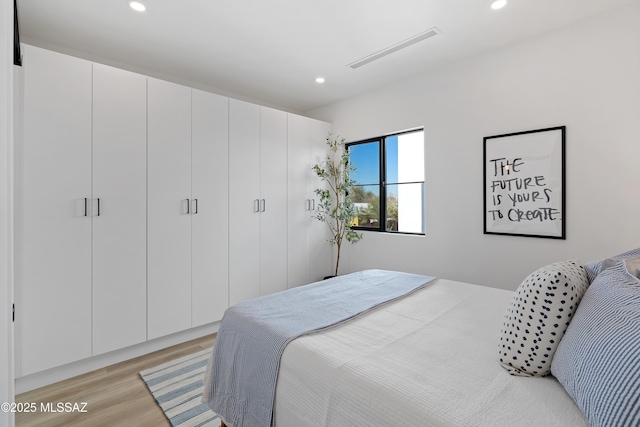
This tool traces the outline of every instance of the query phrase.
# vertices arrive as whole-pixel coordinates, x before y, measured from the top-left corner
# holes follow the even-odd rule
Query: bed
[[[596,425],[636,425],[640,418],[639,403],[632,404],[625,424],[594,423],[592,414],[576,403],[580,400],[553,376],[526,376],[512,375],[498,363],[498,337],[505,320],[505,311],[519,293],[443,279],[434,279],[404,296],[378,306],[348,320],[312,333],[304,334],[288,342],[280,357],[273,400],[271,425],[279,427],[328,426],[580,426]],[[630,361],[632,369],[640,373],[639,359]],[[222,415],[223,425],[239,427]],[[204,395],[207,402],[216,391],[214,387]],[[259,379],[255,378],[245,386],[250,389]],[[212,360],[206,374],[209,381]]]
[[[496,341],[505,308],[513,296],[512,292],[439,279],[425,288],[404,299],[391,303],[361,317],[326,331],[298,338],[289,344],[283,353],[277,387],[274,412],[275,426],[384,426],[508,426],[529,425],[566,427],[588,425],[580,410],[553,377],[529,378],[510,376],[496,361]]]

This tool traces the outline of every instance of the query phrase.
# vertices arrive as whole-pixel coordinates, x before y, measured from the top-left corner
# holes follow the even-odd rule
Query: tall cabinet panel
[[[261,155],[260,170],[260,242],[261,249],[260,276],[261,283],[260,294],[264,295],[287,289],[287,239],[285,231],[287,227],[287,116],[285,112],[261,106],[260,141],[260,151]]]
[[[334,274],[335,266],[333,259],[335,246],[330,246],[327,240],[331,238],[327,225],[324,223],[312,218],[309,226],[310,240],[309,252],[310,260],[310,273],[309,282],[315,281],[319,280],[328,275]],[[310,134],[309,138],[310,150],[310,160],[311,164],[318,164],[326,157],[328,150],[326,143],[327,136],[331,130],[331,124],[313,119],[307,119],[310,123]],[[311,206],[315,209],[320,199],[314,193],[315,188],[320,187],[322,183],[311,169],[308,171],[309,181],[309,195],[315,199]]]
[[[229,208],[228,204],[229,190],[228,186],[229,160],[228,144],[229,124],[229,98],[193,89],[192,94],[192,203],[191,211],[192,229],[192,327],[198,326],[220,320],[228,305],[229,291],[228,282],[229,278],[228,237]]]
[[[93,199],[92,203],[93,261],[93,355],[100,354],[145,341],[146,337],[146,121],[147,80],[145,76],[98,64],[93,64]]]
[[[155,79],[149,77],[148,82],[148,282],[147,290],[148,318],[148,340],[190,328],[191,324],[191,217],[190,213],[191,183],[191,89],[186,87]]]
[[[305,117],[289,114],[288,119],[288,168],[289,172],[288,193],[288,288],[310,283],[310,267],[311,260],[309,255],[310,235],[309,229],[312,213],[311,209],[310,176],[311,169],[309,140],[310,130],[310,121]]]
[[[88,204],[91,194],[91,84],[92,64],[86,61],[25,45],[24,60],[24,142],[16,164],[18,174],[16,232],[16,266],[18,333],[21,349],[21,376],[91,356],[91,218]]]
[[[331,256],[332,250],[327,241],[329,237],[326,225],[313,218],[318,199],[313,190],[322,184],[312,170],[312,165],[318,163],[326,156],[327,148],[325,144],[327,133],[330,128],[329,124],[301,116],[288,114],[288,169],[289,173],[288,184],[288,288],[306,284],[320,280],[325,276],[332,274],[331,264]]]
[[[260,295],[260,220],[259,216],[260,206],[260,106],[230,98],[229,107],[229,208],[231,214],[229,218],[229,299],[231,305]]]

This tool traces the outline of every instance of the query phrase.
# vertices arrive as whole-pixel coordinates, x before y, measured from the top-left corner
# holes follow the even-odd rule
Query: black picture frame
[[[553,127],[485,137],[483,143],[483,204],[484,234],[490,234],[558,239],[566,239],[565,151],[566,126]]]

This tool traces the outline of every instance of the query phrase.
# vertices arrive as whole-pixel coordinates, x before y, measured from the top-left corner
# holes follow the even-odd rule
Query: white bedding
[[[503,316],[513,292],[440,279],[409,296],[334,328],[299,338],[289,343],[282,356],[277,384],[274,417],[275,427],[328,426],[505,426],[588,426],[586,419],[563,388],[553,377],[535,378],[510,376],[499,364],[497,358],[497,341]]]

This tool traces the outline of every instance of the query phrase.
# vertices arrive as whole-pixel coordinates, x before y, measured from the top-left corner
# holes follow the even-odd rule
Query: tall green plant
[[[335,276],[338,272],[342,244],[344,239],[352,243],[358,242],[362,237],[362,233],[358,233],[350,227],[357,215],[357,209],[348,194],[354,183],[349,175],[356,170],[349,162],[349,154],[344,145],[345,139],[334,139],[330,133],[326,139],[326,143],[329,148],[329,152],[326,158],[319,164],[313,165],[313,170],[320,180],[326,183],[326,187],[316,188],[315,193],[320,199],[314,217],[318,220],[326,223],[332,236],[328,241],[332,246],[336,244],[337,252],[335,270]]]

